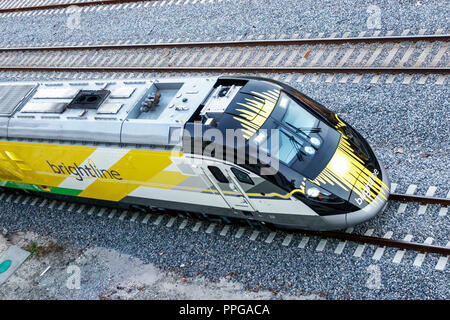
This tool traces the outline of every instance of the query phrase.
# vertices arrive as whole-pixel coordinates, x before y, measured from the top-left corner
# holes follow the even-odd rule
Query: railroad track
[[[346,241],[351,241],[359,243],[363,243],[372,244],[381,247],[392,247],[407,250],[411,250],[428,253],[435,253],[443,255],[450,255],[450,246],[443,247],[424,243],[413,243],[409,241],[401,240],[397,240],[361,235],[337,232],[300,231],[305,234],[331,238]],[[395,201],[411,203],[419,203],[423,205],[430,205],[437,204],[443,207],[450,207],[450,199],[430,196],[424,196],[408,194],[392,193],[388,196],[390,201]]]
[[[166,48],[181,48],[230,47],[276,46],[285,45],[321,44],[364,43],[396,43],[404,41],[418,42],[419,41],[448,41],[450,38],[450,34],[423,34],[419,35],[394,35],[378,36],[334,37],[295,38],[287,39],[246,39],[206,41],[178,41],[174,42],[161,40],[157,42],[113,43],[97,43],[65,45],[41,46],[13,46],[0,48],[1,51],[35,51],[58,50],[62,51],[71,50],[88,50],[111,49],[143,49]]]
[[[43,10],[47,10],[62,9],[74,6],[82,7],[102,5],[109,5],[120,4],[133,3],[155,1],[159,0],[4,0],[0,5],[0,13],[5,13],[22,11]]]
[[[404,202],[415,202],[423,204],[438,204],[442,206],[450,206],[450,199],[446,198],[442,198],[429,196],[421,196],[417,195],[405,194],[391,193],[389,196],[389,200]]]
[[[10,47],[0,48],[0,70],[9,71],[93,72],[214,72],[267,73],[359,73],[390,74],[390,79],[399,73],[423,74],[421,81],[431,74],[441,75],[439,82],[443,83],[442,77],[449,73],[447,51],[449,35],[433,35],[339,38],[271,39],[247,39],[205,42],[200,41],[144,43],[119,43],[45,46],[39,47]],[[411,250],[427,253],[436,253],[447,257],[450,253],[449,246],[434,246],[430,242],[416,243],[406,240],[394,240],[387,237],[380,238],[369,235],[359,235],[346,232],[324,232],[300,231],[301,234],[354,242],[362,244],[373,244],[380,248],[391,247],[403,250]],[[393,193],[389,199],[396,201],[411,201],[426,204],[438,204],[448,207],[450,200],[397,194]],[[98,211],[97,215],[104,215],[106,209],[92,207],[87,211],[91,215]],[[292,234],[286,234],[283,244],[289,244],[292,240]],[[274,236],[272,230],[265,242],[272,243]],[[241,227],[234,237],[241,237],[245,230]],[[53,207],[64,208],[65,203],[57,204],[52,200]],[[130,221],[135,221],[140,213],[135,211]],[[256,240],[258,236],[254,230],[250,240]],[[173,216],[166,225],[172,226],[175,220]],[[162,220],[160,215],[153,223],[160,224]],[[199,231],[199,222],[196,222],[193,231]],[[150,220],[148,213],[143,220],[146,224]],[[226,225],[220,234],[226,234]],[[180,226],[187,227],[184,219]],[[124,212],[119,215],[124,219]],[[206,232],[211,230],[212,223]]]
[[[7,17],[44,15],[49,14],[57,14],[72,13],[76,11],[80,12],[84,12],[106,10],[117,10],[130,8],[142,8],[160,6],[158,7],[175,6],[200,3],[198,4],[210,4],[214,2],[221,2],[224,0],[4,0],[0,2],[0,16]]]
[[[448,42],[450,35],[446,34],[429,35],[370,37],[358,37],[295,39],[246,39],[218,41],[164,41],[156,43],[115,43],[20,47],[0,47],[0,70],[6,71],[57,72],[147,72],[200,73],[261,73],[276,74],[337,73],[352,74],[373,74],[375,78],[386,73],[390,76],[385,82],[392,82],[396,74],[407,74],[405,82],[410,81],[415,74],[423,74],[418,83],[424,84],[430,74],[438,74],[437,84],[443,84],[449,72]]]
[[[230,225],[216,220],[210,220],[194,215],[155,210],[138,210],[129,208],[121,209],[107,206],[84,204],[65,199],[42,196],[41,194],[31,194],[16,190],[7,189],[0,193],[0,201],[55,210],[82,213],[92,216],[104,217],[109,219],[116,218],[134,223],[151,224],[156,226],[163,225],[169,228],[176,228],[177,224],[179,230],[190,228],[192,232],[198,232],[202,227],[208,235],[221,227],[220,236],[230,236],[236,238],[242,238],[245,232],[250,233],[249,240],[254,241],[266,234],[265,243],[271,244],[280,232],[283,237],[282,246],[291,246],[295,238],[299,240],[298,248],[305,248],[311,237],[317,237],[320,241],[315,251],[323,251],[328,239],[340,241],[334,251],[335,254],[341,254],[347,242],[359,244],[353,255],[360,258],[366,245],[373,245],[377,247],[372,259],[379,260],[387,247],[399,249],[392,262],[400,263],[406,250],[418,252],[414,262],[415,266],[421,266],[426,254],[437,254],[441,256],[435,268],[439,270],[444,270],[450,253],[450,240],[445,246],[431,244],[435,240],[429,236],[423,243],[412,242],[412,235],[407,235],[403,240],[397,239],[392,239],[393,232],[389,231],[382,237],[372,236],[374,229],[368,229],[363,235],[352,233],[353,228],[348,228],[345,232],[337,231],[315,231],[303,230],[285,232],[265,226],[261,229],[261,225],[250,225],[242,221]],[[425,204],[438,204],[447,210],[450,205],[450,198],[440,198],[407,194],[391,193],[389,201],[414,202]],[[232,236],[232,227],[239,228]]]

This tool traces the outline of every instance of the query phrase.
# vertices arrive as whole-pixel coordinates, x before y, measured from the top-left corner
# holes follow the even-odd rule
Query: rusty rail
[[[21,6],[12,7],[0,8],[0,13],[18,12],[23,11],[43,10],[62,9],[67,8],[73,6],[82,7],[100,5],[111,5],[115,4],[128,3],[150,1],[159,1],[157,0],[102,0],[98,1],[77,2],[69,3],[53,3],[41,5],[31,6],[27,6],[19,7]]]
[[[365,74],[369,73],[378,74],[399,74],[403,73],[410,74],[449,74],[450,68],[400,68],[378,67],[367,68],[363,67],[360,68],[348,67],[121,67],[40,67],[20,67],[16,66],[12,67],[4,66],[0,66],[0,71],[19,71],[42,72],[163,72],[186,73],[192,72],[213,73],[353,73],[358,73]]]
[[[424,204],[438,204],[442,206],[450,206],[450,199],[446,198],[440,198],[423,196],[413,195],[400,194],[394,193],[389,194],[389,199],[394,201],[407,202],[416,202]]]
[[[318,38],[296,39],[269,39],[247,40],[236,40],[214,41],[206,42],[202,41],[182,42],[163,42],[129,43],[127,44],[113,43],[59,46],[46,46],[10,47],[0,47],[0,51],[57,51],[80,50],[91,50],[112,49],[116,50],[131,49],[145,49],[168,48],[194,48],[217,47],[240,47],[263,46],[297,45],[312,44],[352,43],[392,42],[409,41],[448,41],[450,38],[450,34],[442,34],[438,35],[421,35],[399,36],[369,37],[354,37],[332,38]]]
[[[344,241],[350,241],[363,244],[370,244],[375,245],[381,247],[391,247],[400,249],[405,250],[411,250],[426,253],[434,253],[442,255],[450,255],[450,248],[432,245],[421,243],[411,242],[400,240],[387,239],[383,238],[353,234],[346,233],[342,232],[326,231],[319,231],[301,230],[300,233],[307,235],[313,236],[317,236],[323,238],[329,238],[336,239]]]

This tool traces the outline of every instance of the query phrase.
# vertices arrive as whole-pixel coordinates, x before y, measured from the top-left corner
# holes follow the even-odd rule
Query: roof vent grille
[[[27,84],[23,85],[0,85],[0,115],[11,115],[17,107],[25,98],[36,86],[35,84]]]
[[[80,90],[73,100],[71,101],[67,107],[69,109],[98,109],[99,107],[111,92],[108,90]]]

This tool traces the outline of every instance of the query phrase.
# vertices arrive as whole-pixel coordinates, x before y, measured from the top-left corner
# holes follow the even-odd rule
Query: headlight
[[[317,186],[310,184],[310,186],[306,188],[306,193],[307,199],[314,201],[312,202],[327,203],[343,203],[347,202],[334,194],[327,191]]]
[[[348,160],[343,156],[337,155],[333,157],[331,161],[331,166],[333,170],[334,171],[338,174],[341,175],[346,175],[350,168],[350,164]]]
[[[315,153],[315,149],[310,146],[306,146],[304,149],[306,153],[310,154],[311,155]]]
[[[320,195],[320,191],[319,189],[314,187],[311,187],[307,189],[307,193],[308,197],[315,198],[316,198]]]
[[[319,139],[315,137],[312,137],[310,140],[311,143],[317,147],[320,146],[320,142],[321,143]]]

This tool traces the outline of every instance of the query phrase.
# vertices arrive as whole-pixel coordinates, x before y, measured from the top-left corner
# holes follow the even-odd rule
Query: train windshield
[[[319,120],[293,100],[286,93],[281,93],[275,109],[277,110],[277,117],[271,117],[270,122],[273,122],[272,130],[269,135],[263,130],[257,135],[257,142],[271,142],[265,144],[261,143],[260,147],[274,157],[276,157],[282,162],[287,165],[293,162],[296,158],[299,160],[304,160],[304,156],[309,156],[314,155],[321,144],[320,132],[321,128],[317,127]],[[270,135],[278,134],[278,144],[273,141],[267,141]]]
[[[320,137],[312,134],[320,132],[320,128],[317,127],[319,120],[284,93],[281,93],[280,97],[276,106],[281,114],[284,114],[281,119],[279,127],[280,131],[280,136],[279,159],[288,165],[296,156],[301,159],[301,155],[313,155],[320,145]]]
[[[307,176],[313,176],[321,170],[322,170],[336,149],[339,138],[339,133],[320,120],[312,113],[284,92],[281,93],[273,112],[263,127],[255,136],[255,141],[260,149],[264,151],[271,157],[279,159],[280,162]]]
[[[310,130],[316,126],[319,120],[316,118],[297,103],[286,94],[282,92],[276,106],[277,109],[284,113],[281,122],[288,125],[292,128],[296,128],[304,130]]]

